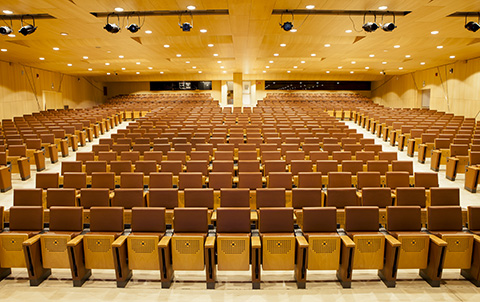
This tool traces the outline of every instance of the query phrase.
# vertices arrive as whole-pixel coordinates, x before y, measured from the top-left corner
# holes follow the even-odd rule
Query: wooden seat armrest
[[[432,154],[435,153],[440,153],[441,155],[442,151],[440,150],[432,150]]]
[[[166,248],[170,245],[171,239],[173,237],[169,236],[163,236],[158,244],[158,247],[161,248]]]
[[[71,240],[67,243],[67,246],[72,247],[74,247],[82,243],[84,235],[80,235]]]
[[[339,237],[341,238],[343,244],[348,248],[353,248],[355,247],[355,243],[353,241],[349,236],[343,235]]]
[[[297,236],[295,237],[298,244],[298,247],[301,248],[308,248],[309,244],[305,238],[304,236]]]
[[[261,242],[260,237],[256,236],[252,236],[251,239],[252,250],[253,249],[260,249],[261,247]]]
[[[210,236],[206,238],[205,244],[205,248],[208,249],[213,249],[215,246],[215,241],[216,237],[212,236]]]
[[[128,236],[124,235],[123,235],[119,237],[112,243],[112,247],[115,248],[120,248],[125,242]]]
[[[394,247],[399,247],[401,246],[401,242],[394,237],[390,235],[385,235],[386,242],[391,246]]]
[[[41,236],[39,235],[35,235],[37,236],[34,236],[30,238],[23,242],[23,246],[31,246],[38,242],[39,242]]]
[[[474,235],[474,239],[476,243],[480,244],[480,236],[478,235]]]
[[[447,246],[447,242],[442,239],[437,237],[438,236],[433,235],[429,235],[431,242],[433,242],[435,245],[440,246]]]

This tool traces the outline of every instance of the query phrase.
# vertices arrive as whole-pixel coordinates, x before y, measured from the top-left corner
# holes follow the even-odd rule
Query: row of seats
[[[175,208],[173,230],[165,230],[165,208],[146,209],[138,208],[132,209],[131,229],[125,230],[123,207],[91,207],[89,229],[84,229],[82,207],[51,207],[49,229],[44,230],[43,211],[41,207],[25,207],[15,206],[10,209],[9,230],[0,234],[2,241],[0,249],[0,275],[2,279],[9,275],[12,267],[26,267],[31,286],[40,285],[51,273],[51,269],[71,268],[73,286],[80,286],[87,280],[95,269],[114,269],[117,287],[124,287],[132,277],[133,270],[155,270],[160,272],[160,279],[163,288],[168,288],[173,281],[176,271],[204,271],[207,288],[214,289],[217,275],[224,271],[251,271],[252,288],[261,288],[262,272],[271,270],[294,271],[294,278],[299,288],[305,288],[308,281],[307,275],[314,274],[318,270],[336,270],[338,279],[344,288],[351,288],[353,272],[362,269],[376,269],[380,278],[389,287],[395,287],[398,269],[419,269],[421,277],[432,286],[440,287],[443,269],[461,269],[462,275],[476,285],[480,285],[478,274],[480,256],[479,251],[480,207],[468,207],[468,230],[463,228],[461,208],[457,206],[429,207],[427,229],[421,230],[421,207],[387,207],[387,219],[386,228],[378,229],[379,207],[345,207],[345,229],[337,229],[336,208],[303,208],[303,229],[294,229],[294,208],[260,208],[258,229],[251,230],[249,208],[218,208],[215,228],[209,228],[208,208]]]

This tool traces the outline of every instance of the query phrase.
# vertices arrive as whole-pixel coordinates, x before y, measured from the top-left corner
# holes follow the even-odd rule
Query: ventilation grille
[[[403,251],[411,253],[413,252],[416,253],[423,251],[425,248],[426,239],[425,241],[422,237],[421,239],[417,238],[410,238],[406,237],[408,238],[402,238],[401,241],[401,247]]]
[[[132,250],[136,253],[145,253],[150,254],[154,252],[156,247],[154,240],[136,239],[132,238],[130,242]]]
[[[221,249],[224,254],[234,255],[238,255],[242,254],[245,250],[245,240],[222,240],[221,243]]]
[[[317,253],[318,254],[332,253],[336,251],[337,247],[336,246],[337,240],[335,239],[316,239],[311,242],[313,252]]]
[[[10,251],[8,252],[15,251],[22,251],[22,248],[23,240],[19,239],[11,238],[2,238],[2,248],[6,251]]]
[[[266,239],[267,243],[266,248],[267,246],[267,251],[271,254],[285,254],[291,251],[291,240],[279,240],[271,239],[273,240]]]
[[[374,253],[378,251],[380,249],[381,245],[381,240],[383,240],[383,237],[382,239],[378,238],[373,238],[371,239],[358,239],[357,243],[358,245],[358,251],[361,253]]]
[[[177,239],[175,242],[175,247],[176,251],[180,254],[190,255],[197,254],[200,250],[200,244],[199,240],[187,240]]]
[[[453,252],[457,253],[466,252],[469,248],[469,238],[460,238],[456,237],[458,238],[444,238],[444,239],[447,243],[447,251],[449,252]]]
[[[87,237],[86,242],[87,247],[90,252],[106,252],[110,250],[111,248],[111,241],[108,239],[100,239],[88,238]]]
[[[67,247],[67,239],[63,238],[52,238],[44,237],[44,241],[45,247],[48,252],[58,253],[65,252]]]

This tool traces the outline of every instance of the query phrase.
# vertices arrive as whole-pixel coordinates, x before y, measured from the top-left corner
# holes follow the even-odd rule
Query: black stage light
[[[114,34],[119,32],[121,28],[117,24],[109,22],[109,17],[112,15],[117,15],[113,13],[112,13],[107,16],[107,23],[104,27],[105,30],[110,33]],[[120,23],[119,21],[119,17],[117,14],[118,23]]]
[[[466,22],[465,27],[466,29],[473,32],[477,32],[480,28],[480,27],[479,23],[472,21],[471,21],[467,23]]]
[[[182,30],[182,31],[186,32],[190,32],[190,31],[193,27],[190,23],[186,22],[182,24],[181,23],[180,27]]]
[[[125,28],[132,33],[135,33],[139,31],[141,27],[138,25],[133,23],[129,25]]]
[[[376,31],[379,27],[375,22],[369,22],[365,23],[362,27],[366,32],[372,32]]]
[[[127,16],[127,19],[126,24],[130,24],[126,26],[126,29],[132,33],[135,33],[139,31],[143,25],[145,21],[145,16],[143,22],[141,22],[139,13],[133,12],[131,14]],[[131,23],[129,22],[129,18],[135,16],[136,14],[138,18],[138,22],[136,23]]]
[[[7,35],[13,32],[13,31],[10,27],[6,26],[1,26],[0,29],[0,34],[3,35]]]
[[[386,23],[382,25],[381,26],[381,27],[384,31],[389,32],[393,31],[397,26],[393,23]]]
[[[293,25],[292,22],[288,21],[282,24],[284,25],[281,25],[281,29],[282,28],[286,31],[291,31],[289,30],[293,29]]]
[[[35,25],[35,21],[33,16],[30,16],[32,19],[32,23],[34,24],[29,24],[23,25],[23,21],[24,15],[23,17],[22,15],[21,22],[21,28],[18,32],[25,36],[26,36],[35,32],[37,28]],[[26,15],[25,17],[27,17],[30,15]]]

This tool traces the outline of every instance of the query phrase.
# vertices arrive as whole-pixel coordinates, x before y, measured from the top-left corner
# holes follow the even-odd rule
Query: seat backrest
[[[86,173],[82,172],[65,172],[64,175],[63,187],[66,188],[72,188],[79,189],[87,187],[87,177]]]
[[[303,225],[302,229],[304,233],[323,232],[327,232],[332,233],[336,232],[337,227],[336,216],[336,207],[308,207],[303,209]]]
[[[386,172],[386,186],[392,188],[390,189],[394,189],[398,187],[408,187],[409,185],[409,173],[404,171],[392,171],[390,172]]]
[[[169,172],[153,172],[155,173],[150,173],[149,188],[172,188],[173,186],[173,173]]]
[[[321,172],[323,176],[324,175],[328,175],[329,172],[338,172],[338,165],[337,161],[333,160],[320,160],[316,162],[316,168],[317,172]]]
[[[42,231],[44,227],[43,222],[43,208],[40,206],[12,206],[9,211],[10,211],[9,225],[10,231]]]
[[[431,197],[431,205],[434,206],[459,206],[460,204],[460,192],[459,188],[432,187],[431,189],[430,187]]]
[[[220,188],[220,207],[250,207],[250,200],[249,189],[245,188]]]
[[[178,206],[178,189],[174,188],[152,188],[149,190],[148,207],[163,207],[169,209],[173,209]]]
[[[180,172],[179,175],[179,181],[178,185],[179,189],[192,188],[202,188],[202,173],[200,172]]]
[[[24,189],[14,189],[13,196],[13,205],[16,206],[41,206],[43,205],[42,200],[42,189],[38,188],[28,188]]]
[[[357,175],[358,172],[363,172],[363,162],[360,160],[344,160],[342,163],[342,171],[345,172],[349,172],[353,175]]]
[[[427,208],[427,227],[429,231],[462,231],[462,210],[460,206],[431,206]]]
[[[83,208],[88,209],[92,207],[108,207],[110,202],[110,196],[108,188],[82,188],[80,194],[80,203]]]
[[[178,160],[164,160],[166,161],[162,161],[161,168],[161,172],[170,172],[174,174],[174,175],[178,175],[182,170],[182,161]]]
[[[276,207],[285,207],[286,203],[286,193],[284,188],[258,188],[256,191],[256,202],[257,208]]]
[[[62,188],[64,189],[56,188],[50,188],[48,189],[47,190],[47,208],[50,208],[52,206],[64,206],[75,207],[76,205],[76,190],[73,188]]]
[[[174,229],[175,233],[207,233],[208,229],[208,208],[203,208],[194,207],[190,208],[174,208]]]
[[[87,161],[94,161],[95,157],[95,153],[93,152],[77,152],[76,155],[76,161],[81,161],[84,165],[86,162]]]
[[[293,233],[294,227],[293,208],[259,208],[259,229],[260,233]]]
[[[124,232],[124,211],[123,207],[92,207],[90,210],[90,231],[95,232]]]
[[[257,189],[262,187],[262,176],[261,172],[239,172],[238,175],[239,180],[238,183],[238,187],[241,188]]]
[[[421,187],[396,187],[396,205],[401,206],[419,206],[423,208],[426,206],[426,197],[425,188]]]
[[[320,207],[322,203],[322,188],[292,188],[292,204],[293,208],[298,209],[308,207]]]
[[[328,175],[328,188],[346,188],[351,187],[352,181],[351,176],[352,176],[351,172],[329,172]]]
[[[144,186],[144,174],[140,172],[122,172],[120,176],[120,187],[123,188],[143,188]]]
[[[480,231],[480,206],[468,206],[468,227],[470,231]]]
[[[356,192],[356,188],[327,188],[327,198],[325,206],[329,206],[339,208],[343,208],[347,206],[355,206],[358,204]]]
[[[454,157],[455,156],[466,156],[468,155],[469,145],[467,144],[451,144],[450,147],[450,156]]]
[[[357,206],[349,206],[345,208],[345,232],[379,232],[379,208],[374,206],[365,206],[361,207]]]
[[[82,172],[82,162],[80,161],[64,161],[63,163],[62,161],[61,174],[64,175],[65,173],[66,172]]]
[[[52,206],[50,209],[49,228],[50,231],[72,231],[79,232],[83,231],[84,226],[83,215],[83,207],[56,206]]]
[[[157,162],[153,160],[146,160],[142,161],[137,161],[135,164],[135,172],[140,172],[147,176],[153,173],[157,172]]]
[[[204,207],[209,209],[213,209],[214,205],[214,192],[213,188],[186,188],[184,191],[185,207]]]
[[[85,166],[87,175],[92,175],[93,172],[107,172],[107,162],[105,161],[86,161]]]
[[[421,231],[421,208],[418,206],[388,206],[387,209],[387,225],[386,227],[388,231]]]
[[[27,148],[25,145],[10,145],[8,148],[8,149],[9,156],[18,156],[25,157]]]
[[[111,203],[113,207],[122,207],[126,209],[130,209],[134,207],[145,207],[145,203],[143,193],[143,188],[121,188],[119,189],[115,189],[115,194],[113,199]]]
[[[372,187],[366,187],[362,189],[362,206],[376,206],[380,208],[384,208],[393,204],[392,196],[390,188]]]
[[[131,226],[132,232],[149,232],[164,233],[166,228],[165,219],[165,208],[145,208],[133,207],[132,210]]]
[[[390,163],[392,163],[392,171],[405,171],[409,173],[409,175],[413,175],[413,162],[411,161],[402,161],[394,160]]]
[[[414,176],[415,182],[415,187],[426,187],[424,188],[429,189],[432,187],[437,187],[439,186],[438,181],[438,173],[432,172],[415,172]]]
[[[112,172],[92,172],[91,185],[92,188],[107,188],[111,190],[115,189],[115,174]]]
[[[382,151],[378,153],[379,157],[379,160],[387,160],[390,164],[393,160],[397,160],[397,152],[390,152]]]
[[[217,216],[216,229],[217,233],[250,233],[250,208],[246,207],[228,208],[221,207],[217,209]]]
[[[298,187],[301,188],[322,188],[322,173],[320,172],[299,172],[298,175]]]
[[[356,152],[355,154],[356,160],[360,160],[364,163],[368,163],[366,162],[370,160],[375,160],[375,152],[371,151],[363,151],[359,152]]]

